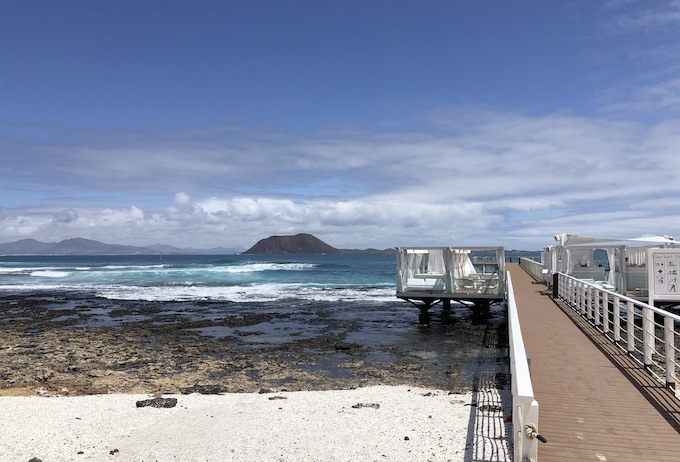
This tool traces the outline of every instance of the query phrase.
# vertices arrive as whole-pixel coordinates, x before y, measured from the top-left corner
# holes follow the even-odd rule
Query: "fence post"
[[[558,299],[559,297],[559,289],[558,285],[559,279],[559,273],[554,273],[553,276],[553,280],[552,295],[554,299]]]
[[[612,307],[613,320],[614,326],[614,340],[617,344],[620,343],[621,337],[621,330],[620,307],[620,299],[618,295],[615,295]]]
[[[604,303],[603,302],[603,293],[599,289],[593,288],[592,289],[594,301],[593,311],[594,320],[594,324],[596,327],[602,325],[602,312]]]
[[[674,391],[675,389],[675,356],[674,333],[675,321],[671,316],[666,316],[664,320],[665,361],[666,375],[666,386]]]
[[[602,313],[603,333],[608,334],[610,330],[610,324],[609,309],[610,305],[609,298],[609,293],[606,292],[602,292]]]
[[[643,310],[643,363],[646,368],[651,369],[652,365],[652,357],[654,342],[653,311],[644,305]]]
[[[519,425],[512,429],[516,432],[516,436],[515,459],[523,461],[527,460],[535,462],[538,458],[538,439],[534,436],[530,437],[527,433],[527,427],[538,429],[538,423],[539,406],[536,401],[525,397],[520,405],[517,406],[515,410],[520,416],[518,420]]]
[[[634,334],[635,324],[635,317],[634,306],[633,302],[629,300],[627,303],[627,341],[627,351],[629,354],[633,354],[635,350],[635,338]]]

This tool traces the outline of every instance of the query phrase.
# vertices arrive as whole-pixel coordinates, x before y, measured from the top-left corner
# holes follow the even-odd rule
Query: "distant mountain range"
[[[386,253],[394,253],[396,249],[340,249],[333,247],[310,234],[301,233],[295,235],[273,236],[262,239],[249,249],[240,246],[228,248],[220,247],[206,249],[188,248],[180,248],[168,245],[157,244],[148,246],[133,246],[114,244],[109,244],[83,238],[75,238],[63,240],[59,242],[46,243],[32,239],[24,239],[8,243],[0,244],[0,255],[156,255],[160,254],[171,255],[219,255],[248,254],[318,254],[363,253],[373,254]],[[533,251],[510,250],[516,254],[533,254]]]
[[[102,243],[98,241],[81,238],[74,238],[58,242],[48,243],[42,242],[32,239],[25,239],[8,243],[0,244],[0,255],[137,255],[160,254],[237,254],[243,251],[243,247],[226,248],[220,247],[208,249],[180,248],[160,244],[142,247]]]
[[[219,247],[207,249],[185,248],[180,248],[168,245],[133,246],[103,243],[98,241],[82,238],[75,238],[63,240],[59,242],[46,243],[32,239],[25,239],[8,243],[0,244],[0,255],[147,255],[162,254],[169,255],[173,254],[182,255],[219,255],[244,253],[249,254],[303,254],[366,253],[385,253],[394,252],[394,249],[379,250],[375,249],[358,250],[354,249],[338,249],[329,245],[312,235],[302,233],[292,236],[272,236],[262,240],[246,251],[244,247],[237,247],[229,248]]]
[[[371,249],[360,250],[354,249],[338,249],[331,246],[310,234],[301,233],[296,235],[276,236],[271,236],[261,240],[252,247],[244,252],[244,254],[327,254],[350,253],[393,253],[395,249],[387,249],[383,250]]]

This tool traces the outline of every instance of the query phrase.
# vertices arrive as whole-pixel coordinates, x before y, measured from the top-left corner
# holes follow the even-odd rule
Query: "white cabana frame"
[[[584,281],[591,282],[618,293],[645,300],[648,295],[648,269],[646,265],[648,253],[651,248],[661,248],[676,247],[678,243],[672,236],[646,236],[625,239],[617,238],[582,236],[559,234],[554,237],[558,244],[544,248],[544,258],[546,283],[551,284],[554,273],[564,273]],[[599,249],[607,254],[607,265],[600,266],[595,263],[594,253]]]
[[[451,299],[466,300],[487,299],[492,300],[503,299],[505,292],[505,249],[501,247],[471,247],[467,248],[451,247],[399,247],[397,251],[397,297],[402,298],[426,301]]]

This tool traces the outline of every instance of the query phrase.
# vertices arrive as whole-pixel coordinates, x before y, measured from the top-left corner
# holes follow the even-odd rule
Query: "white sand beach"
[[[136,407],[136,402],[152,396],[118,394],[71,397],[0,397],[0,460],[5,461],[167,461],[443,461],[510,460],[502,412],[489,412],[481,403],[501,402],[496,391],[460,394],[405,386],[373,386],[349,390],[312,391],[209,395],[164,395],[163,398],[177,398],[177,405],[171,408]]]

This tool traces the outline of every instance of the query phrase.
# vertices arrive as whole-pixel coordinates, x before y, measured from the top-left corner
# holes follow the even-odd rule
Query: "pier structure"
[[[505,300],[505,247],[398,247],[397,252],[396,296],[413,304],[420,310],[420,322],[427,325],[430,321],[429,309],[435,304],[441,302],[445,310],[450,308],[451,301],[467,302],[476,310],[488,309],[490,302]]]
[[[508,307],[510,372],[512,385],[511,432],[515,460],[537,462],[615,461],[680,462],[680,389],[678,369],[680,362],[680,315],[655,306],[657,301],[680,305],[674,278],[680,269],[680,248],[663,236],[664,242],[631,250],[627,246],[610,247],[606,269],[592,262],[600,245],[563,248],[543,254],[545,263],[523,258],[517,263],[506,264],[502,249],[484,247],[486,263],[498,266],[489,273],[498,275],[498,287],[486,281],[471,285],[465,282],[469,273],[486,274],[488,270],[474,263],[474,249],[442,248],[399,248],[397,255],[397,296],[420,307],[420,323],[429,323],[428,309],[439,301],[446,310],[452,300],[472,303],[478,309],[493,301],[504,301]],[[646,274],[647,290],[644,294],[631,291],[626,275],[642,273]],[[596,278],[582,271],[599,272]],[[496,252],[495,263],[487,253]]]
[[[677,332],[680,318],[669,313],[660,321],[663,309],[645,318],[643,309],[632,308],[634,302],[593,284],[586,290],[570,276],[562,275],[564,286],[555,291],[540,280],[542,273],[523,263],[508,263],[507,269],[511,279],[526,353],[530,359],[530,377],[534,397],[541,410],[533,421],[548,443],[538,445],[535,462],[562,462],[577,461],[616,462],[627,461],[672,462],[680,460],[680,401],[675,391],[675,364],[678,359]]]

